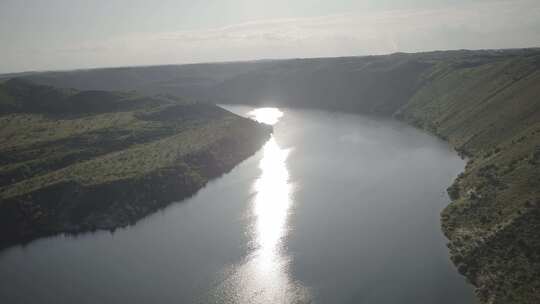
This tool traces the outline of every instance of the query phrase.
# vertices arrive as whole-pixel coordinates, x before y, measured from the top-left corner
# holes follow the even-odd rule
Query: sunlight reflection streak
[[[243,263],[237,267],[233,273],[221,283],[215,298],[208,302],[226,303],[310,303],[309,290],[299,282],[295,281],[290,277],[289,270],[290,257],[283,252],[282,243],[287,233],[287,222],[292,201],[292,187],[286,162],[290,150],[281,149],[275,138],[271,137],[269,141],[263,147],[263,156],[259,163],[260,175],[253,185],[255,193],[252,203],[253,226],[251,231],[255,248]],[[276,124],[284,113],[275,108],[260,108],[246,114],[259,122],[269,124]]]
[[[291,186],[289,183],[289,176],[285,162],[288,155],[288,150],[281,150],[277,144],[274,138],[271,138],[264,147],[264,156],[260,163],[261,175],[254,185],[257,192],[254,202],[254,213],[256,217],[256,240],[258,247],[258,257],[260,261],[260,266],[264,267],[269,264],[279,256],[280,246],[280,240],[284,236],[286,223],[289,207],[291,202],[290,195]]]

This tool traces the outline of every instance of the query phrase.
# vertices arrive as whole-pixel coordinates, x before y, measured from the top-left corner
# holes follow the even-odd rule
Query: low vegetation
[[[131,93],[79,92],[72,90],[60,90],[15,79],[0,84],[0,136],[3,140],[0,144],[0,237],[2,246],[59,232],[77,232],[96,229],[112,229],[129,224],[158,208],[192,194],[212,178],[229,170],[238,162],[256,151],[268,136],[268,128],[230,113],[216,106],[189,102],[170,97],[141,97]],[[32,107],[32,102],[42,104],[39,108]],[[84,112],[77,106],[84,103]]]
[[[540,303],[540,166],[538,159],[540,144],[540,55],[520,56],[473,66],[457,67],[453,64],[439,64],[423,86],[400,112],[400,117],[435,133],[446,139],[469,159],[465,170],[448,190],[453,201],[442,213],[443,230],[450,241],[449,246],[453,260],[458,268],[477,288],[477,294],[482,303]]]

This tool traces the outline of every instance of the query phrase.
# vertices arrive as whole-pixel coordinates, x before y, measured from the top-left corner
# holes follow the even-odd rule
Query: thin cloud
[[[344,14],[305,18],[258,20],[216,28],[158,33],[135,33],[111,38],[105,41],[86,41],[79,44],[55,47],[36,55],[45,57],[46,52],[50,67],[66,68],[60,64],[68,57],[70,62],[77,62],[78,56],[91,66],[149,64],[242,60],[265,58],[307,57],[378,54],[400,51],[418,51],[439,49],[480,48],[502,48],[540,46],[540,5],[537,1],[519,0],[514,1],[484,2],[434,9],[395,10]]]

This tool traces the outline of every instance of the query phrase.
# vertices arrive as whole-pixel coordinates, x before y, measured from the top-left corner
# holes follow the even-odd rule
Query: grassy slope
[[[269,134],[268,129],[254,122],[232,114],[215,106],[193,103],[161,97],[147,98],[121,93],[62,91],[18,81],[0,84],[0,106],[3,110],[0,116],[0,187],[0,245],[4,246],[19,241],[59,232],[75,232],[98,228],[112,229],[130,223],[173,200],[181,199],[200,188],[210,179],[230,169],[241,160],[257,150]],[[30,100],[43,104],[39,111],[31,107]],[[88,106],[84,112],[78,106],[84,103]]]
[[[454,65],[445,63],[437,65],[424,87],[418,91],[408,104],[402,108],[399,115],[407,121],[431,131],[450,141],[458,150],[471,157],[465,171],[448,190],[453,201],[442,213],[443,230],[449,239],[452,258],[458,269],[478,287],[477,294],[483,303],[540,303],[540,92],[540,55],[511,58],[471,67],[458,68]]]

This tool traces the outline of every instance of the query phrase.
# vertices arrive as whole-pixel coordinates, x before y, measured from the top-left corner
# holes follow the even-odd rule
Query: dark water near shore
[[[464,162],[443,142],[399,122],[352,115],[302,110],[281,109],[283,115],[275,125],[273,138],[259,152],[236,167],[233,171],[210,183],[191,199],[178,203],[142,220],[134,226],[111,233],[101,232],[74,237],[61,236],[39,240],[24,247],[15,247],[0,252],[0,303],[373,303],[411,303],[418,304],[473,303],[472,291],[450,263],[444,237],[440,231],[439,212],[448,202],[445,189],[463,168]],[[278,118],[279,110],[255,112],[258,119],[272,121]],[[228,105],[229,110],[245,115],[251,108]]]

